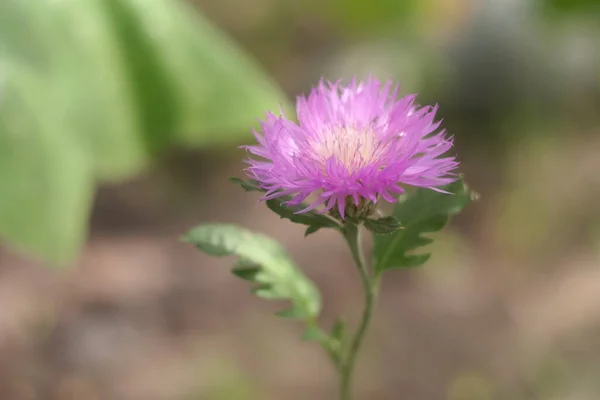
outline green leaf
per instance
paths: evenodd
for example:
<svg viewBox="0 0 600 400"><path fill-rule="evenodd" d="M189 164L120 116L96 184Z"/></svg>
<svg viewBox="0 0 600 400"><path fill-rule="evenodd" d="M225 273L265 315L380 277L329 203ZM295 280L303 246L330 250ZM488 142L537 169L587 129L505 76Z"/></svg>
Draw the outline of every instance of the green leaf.
<svg viewBox="0 0 600 400"><path fill-rule="evenodd" d="M312 341L324 343L328 343L329 338L319 327L314 324L310 324L303 332L302 339L308 341Z"/></svg>
<svg viewBox="0 0 600 400"><path fill-rule="evenodd" d="M287 219L295 223L306 225L308 226L304 236L307 236L323 228L332 228L339 229L340 225L334 220L325 215L310 211L297 214L298 211L305 209L307 205L303 203L296 205L286 205L285 203L292 199L290 196L282 196L278 198L272 199L266 201L268 207L283 219ZM265 192L255 180L244 180L237 178L230 178L230 181L241 186L245 191L249 192L254 191Z"/></svg>
<svg viewBox="0 0 600 400"><path fill-rule="evenodd" d="M344 348L346 344L348 332L348 328L346 323L341 319L337 318L332 327L330 332L329 339L330 352L334 358L335 361L339 362L343 353L344 353Z"/></svg>
<svg viewBox="0 0 600 400"><path fill-rule="evenodd" d="M89 160L94 174L103 179L120 179L140 171L147 161L148 157L124 66L121 62L120 53L102 2L98 0L81 1L71 0L44 2L29 0L18 1L11 0L0 2L0 49L3 68L9 70L25 70L37 82L26 89L47 101L29 109L28 118L36 119L46 112L54 113L58 118L47 128L54 135L64 136L71 148L77 145ZM10 78L19 92L23 88L17 80L27 79L21 74Z"/></svg>
<svg viewBox="0 0 600 400"><path fill-rule="evenodd" d="M253 180L244 180L239 178L233 177L228 179L230 180L230 181L238 185L247 192L257 191L262 192L266 191L260 187L257 181Z"/></svg>
<svg viewBox="0 0 600 400"><path fill-rule="evenodd" d="M252 282L256 281L258 272L260 273L261 268L254 263L251 263L247 265L243 265L242 263L238 262L232 270L233 274L242 279Z"/></svg>
<svg viewBox="0 0 600 400"><path fill-rule="evenodd" d="M3 194L0 198L0 236L11 241L18 249L38 254L54 264L61 264L76 252L86 235L86 223L93 192L91 169L83 152L57 129L62 115L53 113L51 109L44 109L45 104L51 103L54 99L42 96L48 93L35 90L46 83L40 81L25 68L18 70L0 70L7 73L6 80L0 89L0 189Z"/></svg>
<svg viewBox="0 0 600 400"><path fill-rule="evenodd" d="M306 319L306 317L304 313L300 309L296 308L289 308L276 312L275 315L283 318L296 319Z"/></svg>
<svg viewBox="0 0 600 400"><path fill-rule="evenodd" d="M374 269L378 274L388 269L417 267L429 260L430 254L410 254L413 250L429 244L433 240L422 235L424 234L441 230L448 221L449 217L458 213L476 196L461 179L441 189L452 194L442 193L428 189L419 189L403 198L395 205L393 214L402 224L404 228L387 235L375 234L372 253Z"/></svg>
<svg viewBox="0 0 600 400"><path fill-rule="evenodd" d="M250 126L269 109L278 109L280 104L286 105L286 97L272 80L263 72L258 63L235 44L225 33L221 31L188 2L171 0L119 0L127 5L138 18L140 30L148 37L152 38L152 45L160 57L166 76L176 93L177 123L172 129L181 143L193 146L236 141L250 136Z"/></svg>
<svg viewBox="0 0 600 400"><path fill-rule="evenodd" d="M540 5L546 8L546 11L552 14L557 14L561 17L565 17L565 14L581 12L580 13L586 12L597 13L600 11L600 5L597 0L541 0Z"/></svg>
<svg viewBox="0 0 600 400"><path fill-rule="evenodd" d="M252 291L258 296L267 299L286 299L292 303L292 307L277 313L282 317L313 320L319 315L321 308L320 294L312 282L298 269L278 243L267 237L230 224L216 224L212 225L202 225L191 230L183 239L193 244L202 251L208 254L218 256L234 255L240 257L242 264L238 263L233 272L244 280L250 280L257 285Z"/></svg>
<svg viewBox="0 0 600 400"><path fill-rule="evenodd" d="M0 188L3 194L0 204L0 235L17 247L54 262L67 261L75 256L86 235L86 224L96 182L126 180L143 170L154 156L173 143L194 146L236 141L250 133L249 128L265 110L277 107L285 97L260 69L258 65L187 2L175 0L63 0L58 1L6 0L0 2L0 149Z"/></svg>
<svg viewBox="0 0 600 400"><path fill-rule="evenodd" d="M151 155L171 144L181 142L193 145L237 141L243 136L249 136L249 128L265 110L278 107L285 97L253 61L228 38L186 2L174 0L63 0L59 1L8 0L0 2L0 50L3 63L9 68L27 67L46 83L35 90L54 100L44 105L62 116L59 130L84 147L93 160L94 171L103 179L123 179L139 172L148 162ZM36 116L42 110L31 110Z"/></svg>
<svg viewBox="0 0 600 400"><path fill-rule="evenodd" d="M300 3L307 7L311 7L311 12L322 13L331 23L333 29L341 29L345 35L372 35L377 34L381 36L391 28L398 29L399 23L404 28L411 27L418 16L420 2L416 0L371 0L367 8L362 0L332 0L325 2L317 2L312 0Z"/></svg>
<svg viewBox="0 0 600 400"><path fill-rule="evenodd" d="M279 198L267 200L267 205L271 210L277 214L283 219L287 219L295 223L301 224L309 226L310 231L307 230L308 234L313 233L322 228L339 228L340 225L334 220L322 214L311 211L305 212L299 214L295 213L307 207L303 204L292 206L284 205L283 203L292 199L288 196L283 196Z"/></svg>
<svg viewBox="0 0 600 400"><path fill-rule="evenodd" d="M322 227L318 225L311 225L309 226L308 226L305 232L305 234L304 236L306 237L320 230Z"/></svg>
<svg viewBox="0 0 600 400"><path fill-rule="evenodd" d="M331 329L330 336L331 338L340 342L342 342L344 339L347 331L347 327L346 323L342 320L338 318L339 319L336 319Z"/></svg>
<svg viewBox="0 0 600 400"><path fill-rule="evenodd" d="M329 334L326 333L314 323L310 322L303 333L303 340L319 342L327 353L334 365L339 368L341 359L343 355L347 332L347 325L340 319L336 319Z"/></svg>
<svg viewBox="0 0 600 400"><path fill-rule="evenodd" d="M401 227L400 221L396 217L392 216L389 216L376 219L367 218L364 223L367 229L374 233L381 234L390 234L392 233Z"/></svg>
<svg viewBox="0 0 600 400"><path fill-rule="evenodd" d="M170 75L166 67L167 61L163 50L158 47L149 27L144 26L144 21L147 10L140 9L140 4L134 0L101 0L100 4L115 38L115 47L121 57L121 61L124 73L127 80L135 111L137 115L145 149L151 155L159 152L175 142L175 136L170 134L178 127L179 111L177 107L180 95L175 86L175 77ZM158 0L145 1L145 6L159 8L164 1ZM168 14L164 14L165 18L174 19ZM159 10L150 10L151 13Z"/></svg>

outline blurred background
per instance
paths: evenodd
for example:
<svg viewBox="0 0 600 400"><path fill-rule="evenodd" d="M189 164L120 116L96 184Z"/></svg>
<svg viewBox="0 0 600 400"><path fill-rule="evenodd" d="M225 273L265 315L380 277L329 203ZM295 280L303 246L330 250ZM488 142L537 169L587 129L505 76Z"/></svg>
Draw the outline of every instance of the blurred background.
<svg viewBox="0 0 600 400"><path fill-rule="evenodd" d="M352 318L361 303L360 288L341 237L324 231L303 240L303 230L269 212L254 194L245 194L225 178L242 175L244 152L236 147L253 141L250 130L268 109L287 108L323 76L332 80L370 74L400 82L403 94L418 93L420 104L439 103L444 125L453 136L466 180L482 196L437 237L430 262L422 269L389 273L384 280L380 304L361 359L356 386L357 399L456 400L592 400L600 398L600 130L600 2L593 0L189 0L2 0L0 7L0 230L4 245L0 253L0 400L153 400L200 399L205 400L335 399L336 378L320 348L300 340L300 325L271 316L278 306L253 298L246 283L230 275L231 259L206 258L177 238L190 227L205 222L232 222L277 237L324 293L324 324L340 312Z"/></svg>

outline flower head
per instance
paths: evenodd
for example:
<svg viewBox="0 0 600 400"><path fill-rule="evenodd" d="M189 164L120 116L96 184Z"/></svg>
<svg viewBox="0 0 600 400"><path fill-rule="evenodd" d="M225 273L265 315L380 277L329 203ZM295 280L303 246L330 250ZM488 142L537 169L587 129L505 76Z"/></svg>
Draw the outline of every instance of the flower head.
<svg viewBox="0 0 600 400"><path fill-rule="evenodd" d="M333 209L343 219L349 209L366 203L375 204L379 197L394 203L397 195L404 192L403 184L435 189L457 179L452 172L458 165L454 157L443 156L452 146L452 138L447 138L444 130L438 131L440 123L434 120L437 107L414 105L415 95L398 98L398 90L389 82L382 84L371 78L364 82L353 81L347 85L321 81L307 97L301 96L297 99L297 124L287 119L282 110L280 117L268 112L261 126L261 132L254 132L258 145L245 147L254 155L261 159L249 158L247 172L250 177L257 180L266 193L263 199L291 196L288 205L298 205L312 195L317 198L299 213L315 209L322 213Z"/></svg>

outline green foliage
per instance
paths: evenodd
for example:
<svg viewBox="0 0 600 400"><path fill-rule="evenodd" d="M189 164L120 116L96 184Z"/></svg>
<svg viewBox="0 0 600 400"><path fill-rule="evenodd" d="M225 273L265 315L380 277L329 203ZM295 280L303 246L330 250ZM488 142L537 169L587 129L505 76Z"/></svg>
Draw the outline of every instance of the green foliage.
<svg viewBox="0 0 600 400"><path fill-rule="evenodd" d="M328 335L314 323L315 324L309 324L306 328L303 333L302 339L307 341L311 341L320 342L325 344L328 343L329 339Z"/></svg>
<svg viewBox="0 0 600 400"><path fill-rule="evenodd" d="M247 192L257 191L258 192L264 192L264 191L259 185L257 181L253 180L244 180L239 178L233 177L229 181L238 185Z"/></svg>
<svg viewBox="0 0 600 400"><path fill-rule="evenodd" d="M346 35L363 35L373 33L380 33L393 28L397 29L406 25L414 19L419 9L420 2L416 0L372 0L367 3L361 0L329 0L331 1L318 3L311 1L306 2L305 6L311 6L323 13L332 20L337 28L343 30Z"/></svg>
<svg viewBox="0 0 600 400"><path fill-rule="evenodd" d="M341 362L341 357L344 351L344 350L349 333L347 324L341 319L339 318L335 320L329 335L329 345L331 349L330 353L333 358L334 362L338 364Z"/></svg>
<svg viewBox="0 0 600 400"><path fill-rule="evenodd" d="M422 236L426 233L438 231L444 227L451 216L457 214L476 196L461 179L442 189L452 194L442 193L428 189L419 189L399 201L394 208L393 216L401 222L403 227L392 234L374 234L373 251L373 263L374 269L377 274L389 269L414 267L419 266L426 262L430 257L430 253L410 254L413 250L431 243L432 239Z"/></svg>
<svg viewBox="0 0 600 400"><path fill-rule="evenodd" d="M0 201L0 235L24 250L33 252L55 263L65 262L74 256L85 237L87 219L96 181L123 180L140 172L154 156L170 144L195 146L237 140L265 109L276 107L283 97L267 78L234 44L185 2L174 0L65 0L58 1L6 0L0 2L0 183L3 195Z"/></svg>
<svg viewBox="0 0 600 400"><path fill-rule="evenodd" d="M173 132L181 143L191 145L231 142L247 136L251 125L268 109L275 109L285 102L284 96L277 87L257 65L253 59L249 57L209 21L186 2L179 0L112 0L127 3L139 20L139 29L151 38L155 49L159 54L169 81L177 95L177 120Z"/></svg>
<svg viewBox="0 0 600 400"><path fill-rule="evenodd" d="M596 13L600 11L600 2L597 0L543 0L540 4L546 7L548 11L561 14L565 14L567 13L591 11Z"/></svg>
<svg viewBox="0 0 600 400"><path fill-rule="evenodd" d="M78 150L75 144L55 129L61 117L44 108L44 103L53 101L43 93L36 93L35 86L43 84L23 70L16 81L0 89L0 187L2 191L0 198L0 235L20 245L23 249L40 252L51 260L59 260L66 254L74 254L81 243L93 194L92 174L84 156Z"/></svg>
<svg viewBox="0 0 600 400"><path fill-rule="evenodd" d="M366 228L370 231L377 234L390 234L394 232L401 227L401 224L396 217L392 216L388 216L377 219L372 219L370 218L366 219L364 223Z"/></svg>
<svg viewBox="0 0 600 400"><path fill-rule="evenodd" d="M291 196L282 196L277 198L266 201L268 207L283 219L287 219L292 222L308 226L305 235L306 236L316 232L322 228L329 228L340 229L339 223L328 216L311 211L298 214L296 213L309 205L303 204L290 206L283 203L290 200ZM266 192L260 187L256 181L252 180L244 180L237 178L230 178L231 181L241 186L245 191L253 191Z"/></svg>
<svg viewBox="0 0 600 400"><path fill-rule="evenodd" d="M276 314L283 317L307 320L311 324L315 321L321 310L320 294L314 285L294 264L286 253L277 242L265 236L254 233L234 225L224 224L198 226L190 231L183 239L193 244L200 250L211 255L220 256L235 255L240 259L233 270L234 274L241 278L257 284L252 291L259 297L270 300L281 299L289 300L293 306Z"/></svg>

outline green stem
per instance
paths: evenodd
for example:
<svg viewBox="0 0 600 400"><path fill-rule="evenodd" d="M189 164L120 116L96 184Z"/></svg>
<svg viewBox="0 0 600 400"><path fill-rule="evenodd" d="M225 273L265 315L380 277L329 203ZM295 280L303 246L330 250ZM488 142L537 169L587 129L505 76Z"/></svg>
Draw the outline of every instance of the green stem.
<svg viewBox="0 0 600 400"><path fill-rule="evenodd" d="M364 292L364 297L365 303L361 319L356 332L351 341L347 355L341 362L339 369L340 375L340 400L350 400L351 387L356 361L357 355L360 349L370 322L378 290L379 279L375 277L371 279L365 262L360 241L360 226L349 223L345 226L344 235L346 240L350 248L354 261L359 272Z"/></svg>

